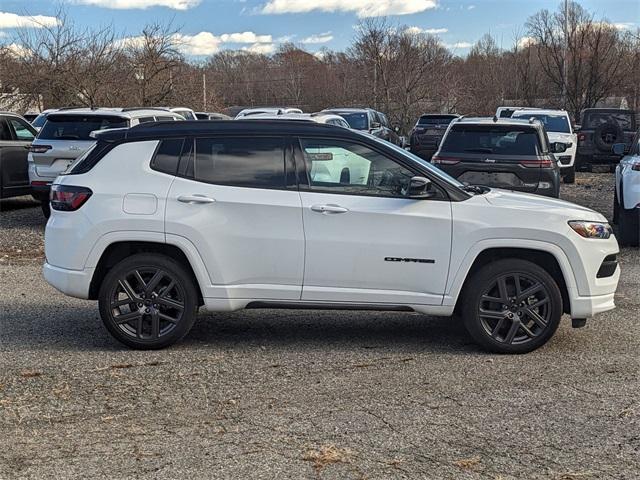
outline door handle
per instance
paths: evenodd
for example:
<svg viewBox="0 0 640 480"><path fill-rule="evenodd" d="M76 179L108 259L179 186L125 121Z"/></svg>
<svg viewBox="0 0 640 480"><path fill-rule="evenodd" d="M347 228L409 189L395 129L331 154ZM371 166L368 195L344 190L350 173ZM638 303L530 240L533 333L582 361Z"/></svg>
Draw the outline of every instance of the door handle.
<svg viewBox="0 0 640 480"><path fill-rule="evenodd" d="M349 211L347 208L342 207L338 205L326 204L328 205L314 205L310 207L312 211L321 213L326 214L334 214L345 213Z"/></svg>
<svg viewBox="0 0 640 480"><path fill-rule="evenodd" d="M206 196L201 194L195 194L191 195L182 195L176 198L179 202L191 204L210 204L215 202L215 199Z"/></svg>

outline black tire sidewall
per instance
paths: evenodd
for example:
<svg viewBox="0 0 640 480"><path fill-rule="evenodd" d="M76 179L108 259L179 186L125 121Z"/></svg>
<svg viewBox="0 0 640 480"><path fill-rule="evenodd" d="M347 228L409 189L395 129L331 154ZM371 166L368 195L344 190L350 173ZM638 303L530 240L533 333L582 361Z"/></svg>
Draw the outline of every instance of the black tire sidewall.
<svg viewBox="0 0 640 480"><path fill-rule="evenodd" d="M45 218L47 219L50 217L51 213L51 209L49 200L45 200L47 201L42 201L41 206L42 212Z"/></svg>
<svg viewBox="0 0 640 480"><path fill-rule="evenodd" d="M158 349L166 347L180 341L191 329L195 321L198 305L198 296L196 287L191 276L182 265L170 258L161 254L148 254L136 254L120 262L108 271L101 285L98 297L100 314L103 322L110 334L120 342L132 348L145 350L150 349ZM160 268L168 272L180 283L185 295L185 308L182 319L172 332L156 340L143 340L135 339L123 333L114 322L110 310L110 293L121 275L133 269L144 267Z"/></svg>
<svg viewBox="0 0 640 480"><path fill-rule="evenodd" d="M637 208L633 209L629 209L619 208L618 216L619 242L623 246L638 247L640 242L640 209Z"/></svg>
<svg viewBox="0 0 640 480"><path fill-rule="evenodd" d="M611 153L611 149L613 144L608 144L604 142L602 138L602 134L603 130L613 128L616 132L616 143L623 141L624 137L624 132L618 123L608 122L598 126L595 130L593 136L593 141L597 149L603 152L607 153Z"/></svg>
<svg viewBox="0 0 640 480"><path fill-rule="evenodd" d="M575 183L575 175L576 171L575 170L575 166L573 167L569 167L563 177L564 183L567 184L571 184Z"/></svg>
<svg viewBox="0 0 640 480"><path fill-rule="evenodd" d="M547 271L530 261L518 259L504 259L487 264L475 273L466 283L463 297L462 316L465 327L472 338L484 349L494 353L518 354L531 352L545 344L553 335L558 328L563 311L562 295L558 286L553 278ZM520 273L535 277L544 285L549 293L552 311L547 329L538 337L524 344L512 345L506 345L495 340L488 335L482 326L477 314L480 298L485 288L499 276L510 273Z"/></svg>

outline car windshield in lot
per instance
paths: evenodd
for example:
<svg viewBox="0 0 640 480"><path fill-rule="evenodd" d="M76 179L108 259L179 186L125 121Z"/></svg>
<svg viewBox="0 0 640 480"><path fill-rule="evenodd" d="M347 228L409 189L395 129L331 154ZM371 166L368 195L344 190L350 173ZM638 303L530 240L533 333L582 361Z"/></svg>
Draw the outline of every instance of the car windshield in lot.
<svg viewBox="0 0 640 480"><path fill-rule="evenodd" d="M363 113L337 113L341 116L347 121L351 128L359 130L368 130L369 126L368 123L368 117L367 113L361 112Z"/></svg>
<svg viewBox="0 0 640 480"><path fill-rule="evenodd" d="M90 132L107 129L128 127L128 123L127 119L115 116L101 115L83 115L53 114L48 116L45 124L40 133L38 138L48 140L93 140L90 136Z"/></svg>
<svg viewBox="0 0 640 480"><path fill-rule="evenodd" d="M631 113L601 112L593 112L586 115L581 128L596 128L601 125L607 123L615 123L625 130L629 130L633 129L633 118Z"/></svg>
<svg viewBox="0 0 640 480"><path fill-rule="evenodd" d="M541 153L537 131L533 128L525 126L503 125L470 125L458 124L453 126L444 140L441 151L449 153L461 153L474 154L472 153L503 155L536 155Z"/></svg>
<svg viewBox="0 0 640 480"><path fill-rule="evenodd" d="M523 114L513 115L512 118L525 119L533 118L541 122L548 132L570 133L570 128L567 116L565 115L539 114L531 114L521 113Z"/></svg>
<svg viewBox="0 0 640 480"><path fill-rule="evenodd" d="M418 121L418 125L430 125L449 124L456 116L446 115L439 116L431 115L425 115L420 117Z"/></svg>

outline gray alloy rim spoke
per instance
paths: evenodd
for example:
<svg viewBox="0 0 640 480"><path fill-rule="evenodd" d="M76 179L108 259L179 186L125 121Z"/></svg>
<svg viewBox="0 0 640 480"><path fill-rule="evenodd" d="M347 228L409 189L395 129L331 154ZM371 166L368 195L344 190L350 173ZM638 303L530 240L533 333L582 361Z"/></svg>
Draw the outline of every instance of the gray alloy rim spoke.
<svg viewBox="0 0 640 480"><path fill-rule="evenodd" d="M142 316L141 313L136 310L125 314L116 315L114 318L115 318L116 323L121 324L127 323L135 319L141 319Z"/></svg>
<svg viewBox="0 0 640 480"><path fill-rule="evenodd" d="M502 298L490 296L488 295L483 295L481 298L482 301L504 304L504 302Z"/></svg>
<svg viewBox="0 0 640 480"><path fill-rule="evenodd" d="M142 336L143 317L144 316L140 315L137 322L136 323L136 336L139 338L143 337Z"/></svg>
<svg viewBox="0 0 640 480"><path fill-rule="evenodd" d="M151 315L151 322L152 330L151 334L152 338L156 339L159 338L160 332L160 322L159 313L158 311L154 309L153 313Z"/></svg>
<svg viewBox="0 0 640 480"><path fill-rule="evenodd" d="M529 306L528 305L528 309L532 309L537 308L546 304L549 302L549 298L547 297L544 298L537 301L533 304Z"/></svg>
<svg viewBox="0 0 640 480"><path fill-rule="evenodd" d="M168 293L175 287L175 281L172 279L167 287L163 289L163 290L159 296L161 298L165 298Z"/></svg>
<svg viewBox="0 0 640 480"><path fill-rule="evenodd" d="M534 311L530 308L525 308L524 311L525 315L536 323L540 328L544 328L547 326L547 322L536 312Z"/></svg>
<svg viewBox="0 0 640 480"><path fill-rule="evenodd" d="M146 286L145 289L146 294L148 295L154 292L154 290L157 285L164 277L164 272L158 270L154 275Z"/></svg>
<svg viewBox="0 0 640 480"><path fill-rule="evenodd" d="M182 311L184 308L182 304L170 299L165 297L157 298L157 302L161 305L172 308Z"/></svg>
<svg viewBox="0 0 640 480"><path fill-rule="evenodd" d="M514 320L511 325L510 328L505 337L505 342L509 344L511 344L513 341L521 325L519 320Z"/></svg>
<svg viewBox="0 0 640 480"><path fill-rule="evenodd" d="M479 316L481 317L494 319L501 320L505 318L506 314L504 311L500 311L488 310L481 308L480 308L479 312Z"/></svg>
<svg viewBox="0 0 640 480"><path fill-rule="evenodd" d="M520 277L517 273L513 275L516 290L515 294L517 299L519 299L522 292L521 290Z"/></svg>
<svg viewBox="0 0 640 480"><path fill-rule="evenodd" d="M506 319L507 318L503 316L497 323L495 327L493 329L491 333L491 337L496 338L498 334Z"/></svg>
<svg viewBox="0 0 640 480"><path fill-rule="evenodd" d="M501 276L498 280L498 286L501 298L504 303L508 303L509 299L506 282L506 278Z"/></svg>
<svg viewBox="0 0 640 480"><path fill-rule="evenodd" d="M543 285L539 282L522 292L521 293L521 294L517 296L518 301L522 301L528 299L528 298L542 290L543 290Z"/></svg>
<svg viewBox="0 0 640 480"><path fill-rule="evenodd" d="M531 331L523 322L522 324L521 322L520 327L525 333L528 337L533 338L537 335Z"/></svg>
<svg viewBox="0 0 640 480"><path fill-rule="evenodd" d="M126 278L121 279L123 280L119 280L119 283L124 292L132 301L133 304L133 302L137 302L140 300L139 298L135 293L126 279Z"/></svg>
<svg viewBox="0 0 640 480"><path fill-rule="evenodd" d="M116 308L125 305L137 303L135 301L130 298L126 298L128 299L112 301L111 306L111 308Z"/></svg>
<svg viewBox="0 0 640 480"><path fill-rule="evenodd" d="M141 275L138 270L135 270L134 275L142 287L143 290L146 290L146 283L143 279Z"/></svg>
<svg viewBox="0 0 640 480"><path fill-rule="evenodd" d="M159 311L158 314L159 318L163 320L167 321L171 323L177 323L177 319L174 318L164 313Z"/></svg>

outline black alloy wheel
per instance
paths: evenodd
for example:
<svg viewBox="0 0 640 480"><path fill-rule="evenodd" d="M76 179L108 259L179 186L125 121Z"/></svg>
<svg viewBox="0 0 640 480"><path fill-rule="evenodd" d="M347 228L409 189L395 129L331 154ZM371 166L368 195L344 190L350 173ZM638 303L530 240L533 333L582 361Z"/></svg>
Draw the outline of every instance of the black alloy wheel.
<svg viewBox="0 0 640 480"><path fill-rule="evenodd" d="M122 261L109 271L100 289L99 299L101 315L107 329L120 341L134 348L151 349L165 347L181 339L190 329L195 319L197 306L197 295L193 280L181 265L166 256L150 254L139 254Z"/></svg>
<svg viewBox="0 0 640 480"><path fill-rule="evenodd" d="M505 259L492 262L479 269L467 282L462 298L462 311L465 328L478 344L487 350L498 353L524 353L529 352L543 345L555 332L559 324L563 309L561 292L554 278L545 270L532 262L518 259Z"/></svg>

